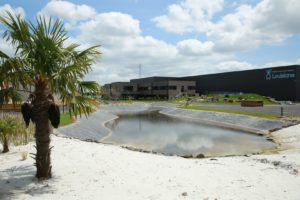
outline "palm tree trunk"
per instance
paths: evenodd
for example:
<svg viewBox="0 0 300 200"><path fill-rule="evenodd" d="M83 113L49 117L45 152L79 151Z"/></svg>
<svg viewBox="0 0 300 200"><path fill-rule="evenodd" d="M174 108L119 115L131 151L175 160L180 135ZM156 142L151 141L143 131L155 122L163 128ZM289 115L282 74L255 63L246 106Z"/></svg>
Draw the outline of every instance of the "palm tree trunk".
<svg viewBox="0 0 300 200"><path fill-rule="evenodd" d="M9 150L7 137L5 135L3 143L3 149L2 153L7 153Z"/></svg>
<svg viewBox="0 0 300 200"><path fill-rule="evenodd" d="M36 177L39 179L48 179L52 177L51 170L51 159L50 155L51 151L50 146L50 128L49 124L48 115L49 102L47 99L48 93L49 95L49 90L47 86L47 83L39 81L36 85L35 92L35 97L32 103L33 104L32 111L33 116L32 116L36 126L35 127L36 149L37 149L36 160L36 166L37 170Z"/></svg>

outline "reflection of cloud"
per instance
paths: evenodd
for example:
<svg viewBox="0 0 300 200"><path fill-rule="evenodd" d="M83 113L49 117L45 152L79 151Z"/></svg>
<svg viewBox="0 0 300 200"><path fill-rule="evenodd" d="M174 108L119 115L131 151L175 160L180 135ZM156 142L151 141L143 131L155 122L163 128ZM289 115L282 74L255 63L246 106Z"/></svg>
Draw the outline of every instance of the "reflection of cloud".
<svg viewBox="0 0 300 200"><path fill-rule="evenodd" d="M205 155L219 155L242 154L254 152L258 152L263 148L272 146L268 143L263 138L255 135L245 134L235 131L202 125L201 124L188 122L170 118L160 115L151 116L143 115L136 116L132 115L129 117L120 117L114 122L110 128L114 129L112 137L107 139L111 142L114 142L120 144L132 146L139 148L170 154L184 155L191 154L195 156L201 153Z"/></svg>
<svg viewBox="0 0 300 200"><path fill-rule="evenodd" d="M121 117L108 124L109 128L114 129L112 137L108 139L118 143L133 145L137 147L155 150L164 152L168 154L175 154L180 155L197 152L200 150L207 151L212 148L214 143L213 140L214 135L208 136L210 131L209 127L202 127L202 130L206 133L199 137L199 134L195 133L193 128L196 124L197 128L200 125L193 123L188 123L177 120L172 119L164 116L162 120L160 115L160 117L148 115L140 115L139 118L134 115ZM141 121L141 128L136 124L135 120Z"/></svg>
<svg viewBox="0 0 300 200"><path fill-rule="evenodd" d="M180 135L180 136L177 141L177 145L184 150L190 151L194 151L201 148L211 148L214 146L214 142L213 142L212 138L206 137L198 137L200 136L196 134L194 135Z"/></svg>

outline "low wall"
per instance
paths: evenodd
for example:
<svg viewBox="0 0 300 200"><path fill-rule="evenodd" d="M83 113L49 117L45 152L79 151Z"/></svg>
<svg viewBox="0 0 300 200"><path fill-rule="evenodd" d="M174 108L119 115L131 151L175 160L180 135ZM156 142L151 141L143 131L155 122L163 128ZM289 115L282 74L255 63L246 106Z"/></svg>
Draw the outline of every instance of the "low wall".
<svg viewBox="0 0 300 200"><path fill-rule="evenodd" d="M242 107L262 107L264 105L263 102L264 101L255 101L247 100L243 100L240 102Z"/></svg>
<svg viewBox="0 0 300 200"><path fill-rule="evenodd" d="M10 104L2 104L4 105L0 106L0 111L9 112L20 112L21 110L21 104L14 104L16 105Z"/></svg>

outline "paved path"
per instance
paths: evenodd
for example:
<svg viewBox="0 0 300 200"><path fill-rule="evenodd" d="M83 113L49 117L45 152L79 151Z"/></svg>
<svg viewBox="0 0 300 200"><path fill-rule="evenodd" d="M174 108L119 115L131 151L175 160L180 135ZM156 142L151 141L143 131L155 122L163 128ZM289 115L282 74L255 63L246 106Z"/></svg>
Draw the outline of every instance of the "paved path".
<svg viewBox="0 0 300 200"><path fill-rule="evenodd" d="M224 104L226 105L216 104L201 104L197 103L199 104L194 104L192 105L205 107L212 108L216 108L232 110L244 111L251 112L259 112L273 114L280 116L281 112L281 105L266 105L262 107L242 107L239 105L230 105ZM294 105L283 105L283 112L284 116L287 116L300 117L300 104L296 104Z"/></svg>

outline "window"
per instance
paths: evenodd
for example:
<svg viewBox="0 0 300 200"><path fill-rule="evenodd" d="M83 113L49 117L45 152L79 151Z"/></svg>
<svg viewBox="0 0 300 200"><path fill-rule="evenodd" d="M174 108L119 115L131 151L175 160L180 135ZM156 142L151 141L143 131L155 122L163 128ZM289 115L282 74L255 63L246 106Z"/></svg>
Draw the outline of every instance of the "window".
<svg viewBox="0 0 300 200"><path fill-rule="evenodd" d="M147 91L148 89L148 87L139 87L138 90L141 91Z"/></svg>
<svg viewBox="0 0 300 200"><path fill-rule="evenodd" d="M169 88L168 86L169 90L176 90L177 88L177 86L169 86Z"/></svg>
<svg viewBox="0 0 300 200"><path fill-rule="evenodd" d="M167 90L168 87L166 86L159 86L159 90Z"/></svg>
<svg viewBox="0 0 300 200"><path fill-rule="evenodd" d="M124 86L123 89L123 91L128 92L132 92L133 90L133 86Z"/></svg>
<svg viewBox="0 0 300 200"><path fill-rule="evenodd" d="M195 86L188 86L188 90L195 90Z"/></svg>
<svg viewBox="0 0 300 200"><path fill-rule="evenodd" d="M152 90L159 90L159 87L158 86L154 86L153 85Z"/></svg>

